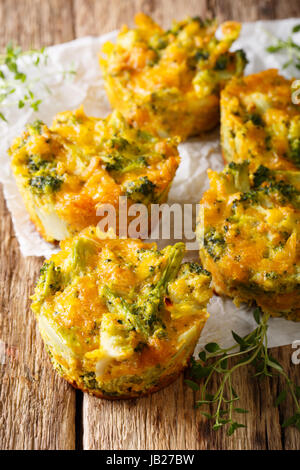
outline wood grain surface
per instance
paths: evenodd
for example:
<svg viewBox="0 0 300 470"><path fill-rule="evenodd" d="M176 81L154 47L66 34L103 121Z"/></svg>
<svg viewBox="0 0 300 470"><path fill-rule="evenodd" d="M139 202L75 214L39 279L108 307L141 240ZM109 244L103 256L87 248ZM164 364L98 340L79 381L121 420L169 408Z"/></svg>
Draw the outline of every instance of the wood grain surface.
<svg viewBox="0 0 300 470"><path fill-rule="evenodd" d="M251 411L244 419L248 425L247 429L238 431L233 438L227 438L224 432L212 432L210 424L193 409L194 393L185 386L181 376L173 385L149 397L137 400L111 402L90 397L74 390L53 372L46 355L29 306L29 299L43 259L21 257L10 217L1 192L0 203L0 290L1 309L0 324L0 449L7 449L229 449L300 449L300 433L292 429L283 430L279 423L293 411L290 401L279 412L273 405L273 399L277 394L281 384L276 380L260 383L254 380L244 371L236 377L235 386L241 393L243 406ZM25 48L31 46L39 47L67 41L86 35L99 35L119 27L124 23L132 24L134 13L142 11L151 15L164 26L168 26L173 18L180 19L187 15L216 16L220 19L249 20L282 18L300 15L300 0L98 0L0 0L0 48L11 39ZM285 365L292 377L296 378L299 369L291 364L291 347L275 348L271 353Z"/></svg>

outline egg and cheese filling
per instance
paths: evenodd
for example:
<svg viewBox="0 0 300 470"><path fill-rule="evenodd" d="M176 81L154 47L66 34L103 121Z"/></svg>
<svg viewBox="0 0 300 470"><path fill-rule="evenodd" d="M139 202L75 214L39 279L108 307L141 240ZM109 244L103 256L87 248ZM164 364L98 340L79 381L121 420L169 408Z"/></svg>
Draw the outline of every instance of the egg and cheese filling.
<svg viewBox="0 0 300 470"><path fill-rule="evenodd" d="M221 26L223 38L219 41L215 35L217 24L212 20L206 20L196 17L173 23L170 29L165 31L149 17L142 13L135 16L136 28L132 29L124 26L117 38L116 44L108 43L104 45L100 62L104 77L106 90L112 107L122 112L133 124L164 136L169 135L177 135L183 139L213 128L219 121L219 92L231 77L242 75L247 61L243 51L229 52L231 45L239 35L240 23L226 22Z"/></svg>
<svg viewBox="0 0 300 470"><path fill-rule="evenodd" d="M56 370L73 385L98 396L111 398L139 396L156 390L172 381L187 364L208 316L206 306L211 296L211 275L197 263L182 263L186 247L181 243L158 250L155 244L147 244L135 239L103 239L96 228L89 227L73 238L62 242L60 251L44 263L33 297L32 308L36 316L41 334Z"/></svg>
<svg viewBox="0 0 300 470"><path fill-rule="evenodd" d="M212 273L213 286L217 293L231 296L237 304L241 302L255 303L274 316L283 316L292 320L300 320L300 172L272 170L260 165L254 174L249 175L247 162L240 164L232 162L219 174L209 169L210 187L201 200L202 214L197 227L200 244L200 256L204 267Z"/></svg>
<svg viewBox="0 0 300 470"><path fill-rule="evenodd" d="M234 78L221 93L221 139L223 155L226 162L233 161L239 163L247 159L251 171L255 171L261 164L272 169L295 170L300 169L300 106L292 103L292 80L288 80L278 74L277 70L271 69L245 77Z"/></svg>
<svg viewBox="0 0 300 470"><path fill-rule="evenodd" d="M40 121L28 126L23 135L15 140L9 151L14 175L28 211L33 222L47 241L62 240L78 232L89 225L98 223L97 209L105 204L111 204L116 210L118 217L119 200L120 196L127 196L129 206L134 203L142 203L148 207L153 203L166 202L169 189L179 163L176 139L156 137L149 133L134 128L116 111L105 119L87 117L81 108L75 111L60 113L55 118L52 126L48 127Z"/></svg>

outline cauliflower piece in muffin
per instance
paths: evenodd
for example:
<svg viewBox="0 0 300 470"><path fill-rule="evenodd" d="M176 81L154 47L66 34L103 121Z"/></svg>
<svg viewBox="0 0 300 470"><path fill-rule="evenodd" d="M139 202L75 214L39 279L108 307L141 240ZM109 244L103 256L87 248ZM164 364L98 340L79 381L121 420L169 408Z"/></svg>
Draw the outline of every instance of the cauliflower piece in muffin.
<svg viewBox="0 0 300 470"><path fill-rule="evenodd" d="M276 68L244 77L234 78L221 93L221 142L224 159L228 163L232 161L239 163L248 159L250 171L255 171L261 164L272 169L293 170L300 168L300 107L292 102L291 96L292 90L292 80L288 80L278 74Z"/></svg>
<svg viewBox="0 0 300 470"><path fill-rule="evenodd" d="M32 308L36 316L39 328L54 367L72 385L97 396L111 399L137 397L156 391L174 380L187 365L208 316L206 306L211 296L211 275L197 263L182 263L186 247L181 243L158 250L155 244L148 244L136 239L104 239L95 227L89 227L76 236L61 243L61 251L44 263L33 297Z"/></svg>
<svg viewBox="0 0 300 470"><path fill-rule="evenodd" d="M114 112L105 119L95 118L86 116L82 108L77 110L58 114L50 128L40 121L28 126L23 135L16 139L9 150L13 172L31 218L39 231L48 242L59 241L71 236L89 225L98 224L97 209L104 204L111 204L115 209L118 218L119 196L128 196L128 208L133 203L143 203L149 208L151 203L161 203L166 201L169 189L179 163L177 140L173 138L162 139L130 126L118 112Z"/></svg>
<svg viewBox="0 0 300 470"><path fill-rule="evenodd" d="M200 256L204 267L211 272L214 290L219 294L231 296L237 305L241 302L255 303L273 316L282 316L292 320L300 320L300 172L273 170L260 166L254 174L249 174L247 161L241 164L231 162L220 174L209 170L210 188L204 195L201 202L202 214L198 222L197 232L200 243Z"/></svg>
<svg viewBox="0 0 300 470"><path fill-rule="evenodd" d="M122 112L125 117L136 126L144 128L163 136L176 135L183 139L211 129L219 122L219 97L220 91L231 77L242 75L246 62L244 51L229 52L229 48L239 35L241 24L234 22L226 22L221 27L223 36L220 41L214 36L218 25L212 20L203 20L197 17L178 22L173 22L171 29L165 31L149 17L141 13L135 17L136 29L129 29L125 25L119 34L115 45L107 42L102 49L106 57L100 56L100 63L104 77L106 90L112 107Z"/></svg>

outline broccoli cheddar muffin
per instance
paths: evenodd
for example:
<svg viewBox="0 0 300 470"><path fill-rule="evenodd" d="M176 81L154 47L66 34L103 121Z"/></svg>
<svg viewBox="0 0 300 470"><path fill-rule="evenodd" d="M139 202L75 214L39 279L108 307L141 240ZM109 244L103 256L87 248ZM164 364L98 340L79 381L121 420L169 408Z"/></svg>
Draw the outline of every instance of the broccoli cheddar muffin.
<svg viewBox="0 0 300 470"><path fill-rule="evenodd" d="M274 316L283 316L292 320L300 320L300 172L273 170L260 166L254 174L249 176L247 163L237 164L232 162L219 174L209 170L210 188L204 195L201 202L202 214L198 224L198 235L200 243L200 256L204 267L212 273L213 285L216 292L232 297L236 303L245 302L250 303L254 302L264 310Z"/></svg>
<svg viewBox="0 0 300 470"><path fill-rule="evenodd" d="M16 139L10 149L11 161L13 172L31 218L40 232L47 241L62 240L76 233L89 225L98 223L97 210L105 204L111 204L115 209L118 218L119 196L128 196L128 208L133 203L142 203L149 207L151 203L160 203L166 201L169 189L179 163L176 139L155 137L147 132L138 130L129 125L117 111L113 113L105 119L87 117L81 108L76 111L59 113L50 128L39 121L29 126L22 136Z"/></svg>
<svg viewBox="0 0 300 470"><path fill-rule="evenodd" d="M180 243L158 250L155 244L147 244L135 239L104 239L95 227L89 227L73 238L62 242L60 251L43 264L33 299L32 308L36 315L40 331L55 369L74 386L100 397L109 398L122 398L137 397L158 390L176 378L187 364L208 316L206 307L211 295L210 274L197 263L181 263L185 252L184 244Z"/></svg>
<svg viewBox="0 0 300 470"><path fill-rule="evenodd" d="M234 78L221 93L221 139L223 155L226 162L233 161L239 163L248 159L251 171L255 171L261 164L273 169L292 170L300 168L300 106L292 103L292 80L288 80L278 74L277 70L271 69L246 77Z"/></svg>
<svg viewBox="0 0 300 470"><path fill-rule="evenodd" d="M240 33L240 23L228 22L222 25L223 38L219 41L215 36L217 25L213 20L202 20L198 17L190 18L180 22L173 22L171 29L165 31L146 15L138 14L135 19L136 29L129 29L125 25L118 36L116 44L106 43L103 49L105 57L99 58L104 77L106 90L112 107L122 112L126 118L139 127L145 128L160 135L178 135L183 139L213 128L219 122L219 93L227 81L234 75L242 75L246 62L244 51L229 52L230 47Z"/></svg>

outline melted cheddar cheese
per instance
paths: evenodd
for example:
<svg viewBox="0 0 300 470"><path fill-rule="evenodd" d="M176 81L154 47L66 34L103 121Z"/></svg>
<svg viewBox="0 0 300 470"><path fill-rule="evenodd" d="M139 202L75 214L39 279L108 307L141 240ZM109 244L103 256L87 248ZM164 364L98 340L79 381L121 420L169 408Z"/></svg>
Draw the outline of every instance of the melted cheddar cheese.
<svg viewBox="0 0 300 470"><path fill-rule="evenodd" d="M208 316L206 307L211 295L211 275L196 263L181 263L185 252L184 243L179 243L159 251L155 244L147 244L135 239L104 239L95 227L89 227L76 236L61 243L61 251L44 263L33 297L32 308L37 318L40 331L55 367L63 377L75 386L98 396L114 398L139 396L157 390L174 379L187 364Z"/></svg>
<svg viewBox="0 0 300 470"><path fill-rule="evenodd" d="M219 174L209 169L210 187L201 200L202 214L197 230L200 243L200 256L204 267L212 273L213 285L217 293L231 296L237 304L241 302L255 303L273 316L284 316L289 319L300 320L300 172L273 170L260 166L255 173L249 176L247 163L237 164L232 162Z"/></svg>
<svg viewBox="0 0 300 470"><path fill-rule="evenodd" d="M98 222L97 209L104 204L111 204L115 208L118 216L119 196L128 196L128 208L133 203L144 203L148 208L151 203L166 202L169 189L179 163L176 139L163 139L131 127L117 111L113 113L105 119L87 117L81 108L75 111L70 111L58 114L50 128L40 121L28 126L23 135L15 140L9 151L14 175L32 220L37 228L47 241L62 240L76 233L87 226Z"/></svg>
<svg viewBox="0 0 300 470"><path fill-rule="evenodd" d="M209 20L204 21L197 17L178 22L173 22L171 29L165 31L150 18L142 13L135 17L136 29L129 29L125 25L118 36L116 44L106 43L102 49L105 56L101 56L100 63L104 76L106 90L112 107L122 112L130 122L139 127L144 128L163 136L176 135L183 139L213 128L219 122L219 93L227 81L234 75L242 75L246 60L243 51L229 52L230 47L240 33L240 23L228 22L222 25L223 39L217 40L215 36L216 22Z"/></svg>

